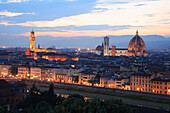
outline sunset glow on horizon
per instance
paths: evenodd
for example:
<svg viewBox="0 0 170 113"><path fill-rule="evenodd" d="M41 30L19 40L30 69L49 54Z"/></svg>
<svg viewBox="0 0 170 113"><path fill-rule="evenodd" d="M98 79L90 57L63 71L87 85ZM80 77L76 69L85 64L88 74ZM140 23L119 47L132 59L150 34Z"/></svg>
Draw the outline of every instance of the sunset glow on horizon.
<svg viewBox="0 0 170 113"><path fill-rule="evenodd" d="M36 36L40 36L62 37L76 37L83 36L96 37L100 37L108 35L120 36L121 35L135 35L135 31L138 29L140 35L159 35L167 37L170 37L170 31L169 33L170 25L170 0L108 0L84 0L86 1L80 0L20 0L0 0L0 29L1 27L0 36L1 38L6 37L6 38L15 37L28 37L29 33L33 28L36 33Z"/></svg>

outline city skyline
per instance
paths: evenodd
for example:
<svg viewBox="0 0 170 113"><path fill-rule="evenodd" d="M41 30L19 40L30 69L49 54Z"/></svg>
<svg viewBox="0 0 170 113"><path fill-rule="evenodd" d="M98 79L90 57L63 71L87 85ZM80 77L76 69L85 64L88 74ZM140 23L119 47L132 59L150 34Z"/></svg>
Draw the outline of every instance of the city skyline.
<svg viewBox="0 0 170 113"><path fill-rule="evenodd" d="M170 35L169 30L168 32L170 22L169 18L170 14L169 9L170 0L142 0L138 1L130 0L131 1L123 0L120 1L116 0L100 0L92 1L88 0L84 1L80 0L56 0L58 1L50 0L47 1L43 0L36 1L34 0L0 0L0 30L0 37L3 43L0 44L0 46L19 46L24 47L20 43L24 40L29 37L29 30L34 29L36 33L36 37L40 38L39 40L47 39L51 41L55 39L59 40L72 39L76 37L83 40L83 37L102 37L108 35L118 36L127 35L134 35L136 29L139 29L141 35L160 35L165 37L169 39ZM9 41L6 42L2 40L11 40L12 38L19 41L14 44L10 44ZM46 41L44 40L39 43L43 45ZM74 47L76 46L70 45L68 47ZM28 46L28 44L23 44ZM67 45L62 45L65 47Z"/></svg>

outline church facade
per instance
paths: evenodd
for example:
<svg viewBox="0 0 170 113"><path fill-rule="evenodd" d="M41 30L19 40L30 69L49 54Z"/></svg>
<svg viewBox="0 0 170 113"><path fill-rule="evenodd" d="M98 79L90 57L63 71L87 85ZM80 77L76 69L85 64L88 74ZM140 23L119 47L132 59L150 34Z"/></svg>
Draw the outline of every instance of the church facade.
<svg viewBox="0 0 170 113"><path fill-rule="evenodd" d="M146 56L148 55L146 51L146 48L144 40L139 36L138 31L136 31L136 35L130 40L128 47L128 49L124 48L116 48L116 46L112 46L112 48L109 48L109 43L108 45L109 39L107 36L107 41L104 37L104 46L102 42L101 52L101 55L104 56ZM108 53L109 54L104 54L104 53ZM110 49L105 49L108 48ZM106 46L108 47L105 47Z"/></svg>

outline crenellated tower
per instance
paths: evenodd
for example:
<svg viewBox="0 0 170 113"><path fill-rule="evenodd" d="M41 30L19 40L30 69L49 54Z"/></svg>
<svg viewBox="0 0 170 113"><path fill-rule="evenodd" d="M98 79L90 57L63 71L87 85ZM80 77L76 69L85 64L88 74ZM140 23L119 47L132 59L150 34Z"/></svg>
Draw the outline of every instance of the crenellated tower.
<svg viewBox="0 0 170 113"><path fill-rule="evenodd" d="M34 46L35 40L35 32L32 30L30 33L30 49L35 49L35 44Z"/></svg>

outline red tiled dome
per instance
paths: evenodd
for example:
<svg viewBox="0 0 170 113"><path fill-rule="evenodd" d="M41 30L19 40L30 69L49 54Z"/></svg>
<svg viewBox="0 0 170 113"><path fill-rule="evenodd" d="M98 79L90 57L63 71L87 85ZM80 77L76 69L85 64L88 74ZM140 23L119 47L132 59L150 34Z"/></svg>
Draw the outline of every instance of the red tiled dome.
<svg viewBox="0 0 170 113"><path fill-rule="evenodd" d="M132 51L135 55L136 56L139 56L144 55L145 50L146 48L145 49L145 44L142 38L138 35L138 31L136 31L136 35L130 40L128 47L129 52L129 56L130 56L134 56L134 55L132 55ZM146 53L145 54L146 56Z"/></svg>

